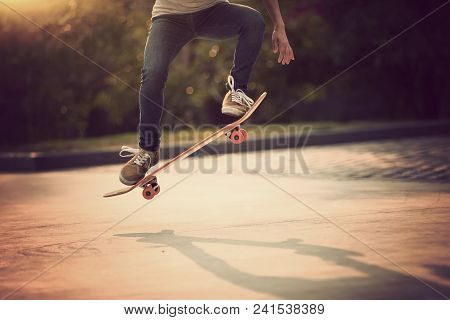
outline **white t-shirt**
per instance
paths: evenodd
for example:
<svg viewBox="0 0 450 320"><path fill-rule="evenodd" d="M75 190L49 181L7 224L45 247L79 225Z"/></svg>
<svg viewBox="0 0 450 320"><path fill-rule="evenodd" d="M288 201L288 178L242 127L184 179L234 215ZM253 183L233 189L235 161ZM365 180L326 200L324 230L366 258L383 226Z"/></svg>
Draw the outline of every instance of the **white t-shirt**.
<svg viewBox="0 0 450 320"><path fill-rule="evenodd" d="M227 0L156 0L152 13L152 17L154 17L165 14L183 14L196 12L210 7L223 2L230 2Z"/></svg>

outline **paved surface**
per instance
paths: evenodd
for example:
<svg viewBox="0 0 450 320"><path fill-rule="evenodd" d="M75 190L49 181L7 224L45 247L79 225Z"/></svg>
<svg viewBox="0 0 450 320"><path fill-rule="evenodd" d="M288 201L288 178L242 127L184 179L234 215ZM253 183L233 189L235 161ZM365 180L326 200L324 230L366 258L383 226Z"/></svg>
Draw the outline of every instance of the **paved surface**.
<svg viewBox="0 0 450 320"><path fill-rule="evenodd" d="M0 228L0 295L5 298L104 299L214 299L218 298L251 299L279 298L314 299L436 299L450 296L450 219L449 138L435 138L391 141L311 148L304 150L286 150L185 160L179 168L160 175L162 193L149 204L137 192L111 199L101 199L101 194L120 186L117 181L118 166L107 166L88 169L34 174L7 174L0 176L0 210L2 217Z"/></svg>
<svg viewBox="0 0 450 320"><path fill-rule="evenodd" d="M312 175L352 178L367 178L413 180L418 180L450 182L450 137L436 137L434 138L425 138L390 140L379 142L345 145L345 147L340 146L311 148L306 151L304 158Z"/></svg>

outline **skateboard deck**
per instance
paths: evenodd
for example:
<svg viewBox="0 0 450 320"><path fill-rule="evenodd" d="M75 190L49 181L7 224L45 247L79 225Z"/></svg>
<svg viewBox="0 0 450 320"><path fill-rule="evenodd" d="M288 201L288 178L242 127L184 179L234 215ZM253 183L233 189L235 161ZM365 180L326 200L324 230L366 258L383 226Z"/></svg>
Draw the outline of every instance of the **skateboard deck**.
<svg viewBox="0 0 450 320"><path fill-rule="evenodd" d="M213 141L224 135L229 134L229 139L234 143L240 143L246 140L247 135L246 131L240 128L240 124L247 120L261 104L267 95L265 91L254 103L253 105L247 113L235 121L223 127L173 158L162 165L152 170L142 179L134 185L104 194L103 197L112 197L125 194L133 190L138 187L144 187L143 197L149 200L159 193L160 188L156 180L156 175L175 163L176 161L184 159L202 148Z"/></svg>

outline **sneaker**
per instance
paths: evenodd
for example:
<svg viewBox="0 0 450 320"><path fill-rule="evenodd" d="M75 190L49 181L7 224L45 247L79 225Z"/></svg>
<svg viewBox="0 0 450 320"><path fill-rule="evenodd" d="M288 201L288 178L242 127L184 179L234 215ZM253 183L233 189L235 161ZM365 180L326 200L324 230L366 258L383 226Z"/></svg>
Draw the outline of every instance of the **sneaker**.
<svg viewBox="0 0 450 320"><path fill-rule="evenodd" d="M234 78L229 74L228 81L228 86L229 90L225 96L222 105L222 112L223 114L235 117L241 117L251 108L255 101L253 100L245 94L243 90L239 89L235 90L234 87Z"/></svg>
<svg viewBox="0 0 450 320"><path fill-rule="evenodd" d="M141 148L137 149L131 148L123 145L119 154L122 157L133 157L121 170L119 178L122 183L130 186L135 184L145 176L149 168L157 164L159 160L159 151L154 152L150 152L142 149Z"/></svg>

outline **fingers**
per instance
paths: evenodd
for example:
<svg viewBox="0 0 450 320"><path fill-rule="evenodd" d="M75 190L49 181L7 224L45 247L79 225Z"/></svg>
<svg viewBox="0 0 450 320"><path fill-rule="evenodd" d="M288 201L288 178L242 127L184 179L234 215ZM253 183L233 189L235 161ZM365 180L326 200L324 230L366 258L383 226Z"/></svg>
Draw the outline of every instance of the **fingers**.
<svg viewBox="0 0 450 320"><path fill-rule="evenodd" d="M286 65L290 64L291 61L295 59L293 51L289 44L285 44L280 46L279 51L278 63L281 63L282 65Z"/></svg>
<svg viewBox="0 0 450 320"><path fill-rule="evenodd" d="M292 48L290 48L291 54L291 60L295 60L295 55Z"/></svg>
<svg viewBox="0 0 450 320"><path fill-rule="evenodd" d="M284 44L282 47L281 45L279 52L278 63L283 63L283 64L284 66L283 60L284 62L284 58L286 53L286 47Z"/></svg>
<svg viewBox="0 0 450 320"><path fill-rule="evenodd" d="M288 64L292 61L295 60L294 54L292 49L289 45L288 48L287 52L285 56L285 60L284 60L286 64Z"/></svg>

